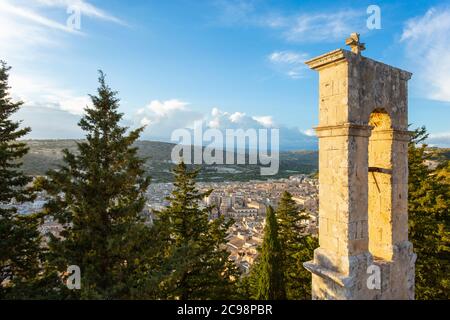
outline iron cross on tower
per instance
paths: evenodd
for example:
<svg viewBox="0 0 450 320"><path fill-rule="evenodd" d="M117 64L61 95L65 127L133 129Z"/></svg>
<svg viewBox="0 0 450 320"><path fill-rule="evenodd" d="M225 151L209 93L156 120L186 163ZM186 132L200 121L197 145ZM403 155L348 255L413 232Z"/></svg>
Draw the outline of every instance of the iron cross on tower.
<svg viewBox="0 0 450 320"><path fill-rule="evenodd" d="M350 46L352 52L359 55L361 54L361 51L363 51L367 48L365 48L365 44L360 42L360 34L358 33L352 33L349 38L346 39L346 45Z"/></svg>

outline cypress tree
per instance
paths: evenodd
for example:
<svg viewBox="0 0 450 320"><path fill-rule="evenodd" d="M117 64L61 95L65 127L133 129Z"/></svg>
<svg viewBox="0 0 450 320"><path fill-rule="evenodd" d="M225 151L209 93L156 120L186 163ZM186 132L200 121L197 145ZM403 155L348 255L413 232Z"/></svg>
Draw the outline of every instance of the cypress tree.
<svg viewBox="0 0 450 320"><path fill-rule="evenodd" d="M71 264L81 268L81 290L72 290L67 298L98 299L116 299L143 298L147 297L148 276L153 267L152 230L147 226L141 214L146 201L145 193L151 181L143 169L144 159L137 157L137 148L133 146L144 128L140 128L130 131L127 135L128 128L119 125L123 115L118 112L119 100L116 93L106 84L104 74L100 71L97 95L91 95L92 107L87 107L79 125L86 133L86 140L77 144L78 152L74 154L64 149L64 163L58 170L50 171L42 186L51 198L45 208L48 215L62 224L64 229L58 238L51 235L49 261L63 275Z"/></svg>
<svg viewBox="0 0 450 320"><path fill-rule="evenodd" d="M286 299L286 292L283 265L283 257L281 245L279 240L278 225L274 210L270 205L267 209L266 223L264 230L264 237L260 255L258 259L258 263L256 267L258 271L258 284L256 296L257 300L281 300Z"/></svg>
<svg viewBox="0 0 450 320"><path fill-rule="evenodd" d="M285 191L282 195L276 211L276 215L278 219L279 229L279 237L281 245L283 258L283 268L285 276L287 299L311 299L311 273L303 267L303 263L312 259L314 249L319 245L316 237L306 234L306 225L304 224L309 218L305 212L300 210L289 192Z"/></svg>
<svg viewBox="0 0 450 320"><path fill-rule="evenodd" d="M158 218L156 225L166 236L166 256L165 263L168 274L163 280L161 286L165 293L165 298L172 299L226 299L233 298L236 280L238 276L236 268L229 258L229 253L226 249L226 241L227 231L232 221L225 222L223 216L210 222L209 218L212 207L199 207L200 201L212 191L200 192L196 187L196 178L198 174L198 170L189 171L186 165L182 162L174 168L175 183L173 192L167 199L170 203L166 209L157 213Z"/></svg>

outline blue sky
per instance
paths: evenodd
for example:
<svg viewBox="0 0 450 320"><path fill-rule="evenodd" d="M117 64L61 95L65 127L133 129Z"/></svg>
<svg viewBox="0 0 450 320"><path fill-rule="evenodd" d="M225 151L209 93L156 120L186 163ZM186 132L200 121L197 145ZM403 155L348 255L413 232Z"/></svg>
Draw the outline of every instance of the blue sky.
<svg viewBox="0 0 450 320"><path fill-rule="evenodd" d="M13 67L11 74L12 94L26 103L17 116L34 129L29 138L77 138L83 135L75 125L89 100L86 94L95 92L98 68L104 70L112 87L120 92L121 109L126 115L125 123L132 127L147 124L143 138L167 140L174 129L191 126L194 120L204 119L211 126L220 128L237 127L281 127L291 139L307 139L303 133L310 134L318 119L317 75L303 64L304 60L344 46L345 38L353 31L359 32L368 49L362 55L414 72L409 91L409 119L415 126L426 125L431 135L430 143L450 147L450 1L385 1L341 1L183 0L154 1L136 0L0 0L0 57ZM366 25L368 5L378 5L381 10L381 30L369 30ZM68 27L66 22L70 15L66 11L73 6L81 10L81 24L79 30Z"/></svg>

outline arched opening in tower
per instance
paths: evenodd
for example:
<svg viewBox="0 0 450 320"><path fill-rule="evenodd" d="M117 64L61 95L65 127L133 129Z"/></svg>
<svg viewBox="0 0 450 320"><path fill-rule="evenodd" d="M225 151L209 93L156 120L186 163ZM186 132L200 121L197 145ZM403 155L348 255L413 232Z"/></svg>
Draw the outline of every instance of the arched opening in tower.
<svg viewBox="0 0 450 320"><path fill-rule="evenodd" d="M388 260L392 260L392 159L392 147L393 143L391 119L388 113L382 109L376 109L371 114L369 120L369 124L373 128L369 139L368 158L368 226L369 250L375 259Z"/></svg>

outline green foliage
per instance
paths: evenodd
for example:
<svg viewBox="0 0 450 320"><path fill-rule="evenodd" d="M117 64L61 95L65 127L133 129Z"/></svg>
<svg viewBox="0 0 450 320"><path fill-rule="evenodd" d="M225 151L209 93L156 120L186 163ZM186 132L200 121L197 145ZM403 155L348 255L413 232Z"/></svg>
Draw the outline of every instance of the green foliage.
<svg viewBox="0 0 450 320"><path fill-rule="evenodd" d="M77 144L77 154L64 150L64 163L58 170L50 171L46 180L42 181L44 189L51 198L44 209L48 215L62 224L64 228L59 237L50 236L48 259L54 270L64 274L69 265L78 265L81 270L81 290L72 290L67 298L98 299L117 299L144 298L152 295L151 290L146 291L154 261L153 230L146 225L141 213L145 204L145 193L149 185L150 181L143 168L144 160L137 157L137 149L132 145L138 138L142 128L127 133L127 128L119 125L123 115L118 113L119 101L115 93L106 85L104 74L100 72L98 93L91 96L93 107L85 109L85 114L78 124L86 133L86 140Z"/></svg>
<svg viewBox="0 0 450 320"><path fill-rule="evenodd" d="M239 298L246 300L258 300L258 290L260 270L261 263L260 262L260 254L254 262L250 269L248 274L241 277L238 282L238 290ZM257 249L261 252L261 247Z"/></svg>
<svg viewBox="0 0 450 320"><path fill-rule="evenodd" d="M227 231L233 221L224 222L223 216L209 222L212 207L199 208L199 202L212 191L200 192L196 189L195 182L198 170L190 171L182 161L174 170L175 180L174 189L168 199L170 205L164 210L158 213L158 218L156 225L160 230L160 234L164 235L166 241L164 266L168 272L161 282L164 298L173 299L225 299L233 298L235 289L235 281L238 276L236 268L229 258L229 253L226 249L226 241Z"/></svg>
<svg viewBox="0 0 450 320"><path fill-rule="evenodd" d="M261 300L281 300L286 299L286 293L284 273L282 247L279 238L278 223L273 208L269 206L267 210L266 224L264 230L264 237L260 255L256 267L258 282L256 295L256 299Z"/></svg>
<svg viewBox="0 0 450 320"><path fill-rule="evenodd" d="M292 196L289 192L284 192L280 200L276 213L279 225L279 237L282 248L284 269L286 282L287 299L302 300L311 299L311 273L303 267L303 263L312 259L314 250L318 245L316 238L306 233L306 223L309 219L308 215L304 212L300 211Z"/></svg>
<svg viewBox="0 0 450 320"><path fill-rule="evenodd" d="M409 146L409 201L408 205L409 217L409 237L418 256L416 263L416 299L450 299L450 223L449 206L450 202L449 173L449 160L444 161L437 169L429 169L424 162L434 156L433 152L429 152L423 142L427 137L426 131L423 127L416 130Z"/></svg>
<svg viewBox="0 0 450 320"><path fill-rule="evenodd" d="M284 191L275 214L270 207L266 221L264 244L260 251L260 255L252 267L248 276L242 278L239 286L242 296L248 299L266 299L267 295L262 295L260 289L261 281L266 283L263 287L267 287L267 267L262 267L267 264L269 254L268 250L272 250L273 257L271 261L275 261L276 267L269 267L272 271L272 277L283 279L285 293L280 293L278 297L285 297L285 299L300 300L306 300L311 298L311 274L303 267L303 263L312 259L314 250L318 247L318 242L317 238L307 234L304 222L310 218L304 212L300 211L290 193ZM276 216L275 223L268 224L272 216ZM271 240L267 243L268 236ZM276 232L272 231L275 229L279 230Z"/></svg>
<svg viewBox="0 0 450 320"><path fill-rule="evenodd" d="M17 203L33 200L33 195L27 184L31 182L31 178L24 175L20 169L22 157L28 152L26 144L17 140L29 133L31 128L20 128L20 122L12 121L11 116L21 108L22 102L13 102L9 94L8 78L10 69L5 62L0 61L0 206L0 298L14 298L19 299L31 297L30 290L36 282L40 281L39 270L42 257L40 247L41 238L37 228L40 220L38 215L22 216L18 214L16 208L8 206L13 199Z"/></svg>

